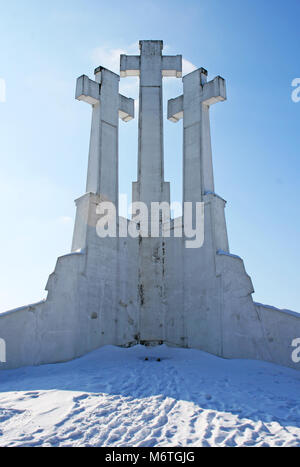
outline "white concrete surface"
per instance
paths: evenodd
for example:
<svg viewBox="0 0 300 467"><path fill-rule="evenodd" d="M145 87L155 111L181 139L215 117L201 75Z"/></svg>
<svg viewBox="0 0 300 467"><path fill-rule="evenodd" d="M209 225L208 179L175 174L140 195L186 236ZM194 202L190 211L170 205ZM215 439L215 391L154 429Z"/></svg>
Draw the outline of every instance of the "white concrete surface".
<svg viewBox="0 0 300 467"><path fill-rule="evenodd" d="M86 191L99 194L101 193L103 197L118 205L118 116L124 121L128 121L134 117L134 100L121 95L119 95L119 76L103 67L100 67L95 70L95 81L90 80L87 76L84 75L77 79L76 94L76 99L89 103L93 106L88 171Z"/></svg>

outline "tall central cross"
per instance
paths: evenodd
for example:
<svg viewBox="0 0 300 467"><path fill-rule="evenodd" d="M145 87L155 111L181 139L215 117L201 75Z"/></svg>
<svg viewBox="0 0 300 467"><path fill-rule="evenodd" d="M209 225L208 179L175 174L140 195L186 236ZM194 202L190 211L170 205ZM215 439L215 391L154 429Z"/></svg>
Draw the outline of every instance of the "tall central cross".
<svg viewBox="0 0 300 467"><path fill-rule="evenodd" d="M143 201L148 205L152 202L170 201L169 184L164 181L163 133L162 77L175 77L180 78L182 75L182 56L162 56L163 41L144 40L139 42L140 48L140 56L133 56L121 55L120 68L120 77L135 76L140 76L139 115L139 134L138 157L138 179L133 186L133 201Z"/></svg>
<svg viewBox="0 0 300 467"><path fill-rule="evenodd" d="M133 182L133 201L146 203L149 214L151 202L170 201L170 194L169 183L164 181L163 130L162 77L166 76L181 77L182 73L182 59L181 55L173 56L162 56L163 41L140 41L140 56L131 56L121 55L120 72L121 77L132 76L140 76L139 109L138 175L137 182ZM165 250L162 238L140 238L138 260L139 264L138 281L138 289L140 300L140 341L151 342L164 341L166 337L165 332L165 276L164 272Z"/></svg>

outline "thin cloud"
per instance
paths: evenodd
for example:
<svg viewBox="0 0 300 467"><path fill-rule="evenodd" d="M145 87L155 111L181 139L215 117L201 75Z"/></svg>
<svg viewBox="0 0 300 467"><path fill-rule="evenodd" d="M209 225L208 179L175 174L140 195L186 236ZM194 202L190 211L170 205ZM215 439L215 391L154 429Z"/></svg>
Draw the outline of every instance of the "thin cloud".
<svg viewBox="0 0 300 467"><path fill-rule="evenodd" d="M116 48L106 45L100 46L92 50L90 55L93 65L96 67L101 65L118 74L120 71L120 54L135 55L139 55L139 47L138 42L136 42L123 48ZM137 114L139 104L138 99L138 77L129 77L120 80L120 93L135 99L135 109ZM195 65L184 57L182 61L183 72L183 76L197 69ZM168 79L164 81L164 89L177 89L179 93L179 87L181 83L178 82L176 88L174 88L174 80ZM168 53L168 49L171 49L169 45L165 45L164 51Z"/></svg>
<svg viewBox="0 0 300 467"><path fill-rule="evenodd" d="M118 74L119 74L120 70L120 55L122 54L135 55L139 55L139 51L138 42L129 45L125 48L116 48L105 45L100 46L92 50L91 56L93 63L95 67L99 66L103 66Z"/></svg>
<svg viewBox="0 0 300 467"><path fill-rule="evenodd" d="M135 55L139 55L139 49L138 42L129 45L125 48L117 48L111 47L106 45L100 46L92 50L91 55L92 62L95 67L99 66L103 66L108 69L118 74L120 73L120 54ZM138 98L138 77L130 77L128 78L120 80L120 93L125 95L129 97Z"/></svg>
<svg viewBox="0 0 300 467"><path fill-rule="evenodd" d="M198 67L193 64L193 63L188 60L184 58L182 60L182 66L183 76L192 72L196 70Z"/></svg>
<svg viewBox="0 0 300 467"><path fill-rule="evenodd" d="M57 220L60 224L67 225L72 223L73 225L73 219L71 217L67 216L61 216L57 218Z"/></svg>

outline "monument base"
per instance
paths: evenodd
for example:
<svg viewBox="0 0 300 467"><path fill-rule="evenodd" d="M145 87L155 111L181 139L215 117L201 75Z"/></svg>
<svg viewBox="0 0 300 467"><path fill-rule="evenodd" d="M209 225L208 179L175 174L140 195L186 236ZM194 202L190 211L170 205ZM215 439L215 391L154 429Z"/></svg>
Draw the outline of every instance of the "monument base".
<svg viewBox="0 0 300 467"><path fill-rule="evenodd" d="M131 346L136 344L153 345L165 344L178 347L195 348L226 358L259 359L299 369L299 365L292 360L292 341L300 336L300 314L255 303L252 298L253 288L252 282L245 270L242 259L221 248L228 248L225 219L219 212L225 201L213 194L205 195L205 244L199 249L185 249L185 238L163 238L165 253L164 257L149 254L149 260L156 265L163 261L164 272L161 285L164 291L159 304L152 310L141 301L139 267L139 239L127 238L99 238L96 232L98 195L89 193L77 200L77 214L73 244L75 251L58 259L54 272L50 275L46 288L48 295L45 301L0 314L0 337L5 340L7 361L0 365L1 369L17 368L22 366L61 362L73 359L104 345ZM156 314L160 314L160 325L155 336ZM141 313L148 314L141 319Z"/></svg>

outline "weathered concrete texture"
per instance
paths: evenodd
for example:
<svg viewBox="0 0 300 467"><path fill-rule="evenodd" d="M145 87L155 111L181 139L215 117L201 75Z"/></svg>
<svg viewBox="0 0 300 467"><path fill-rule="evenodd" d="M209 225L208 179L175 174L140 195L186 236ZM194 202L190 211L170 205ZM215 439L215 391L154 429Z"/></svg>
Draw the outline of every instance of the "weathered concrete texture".
<svg viewBox="0 0 300 467"><path fill-rule="evenodd" d="M121 76L125 76L135 74L140 77L139 110L138 176L138 180L133 185L133 202L144 202L150 209L151 202L170 202L170 184L164 181L163 126L162 81L163 76L173 76L180 77L182 72L182 56L162 56L163 41L140 41L141 57L121 56ZM164 341L165 335L165 319L167 300L165 273L165 247L163 238L139 238L138 265L139 321L139 338L141 342L156 343Z"/></svg>
<svg viewBox="0 0 300 467"><path fill-rule="evenodd" d="M95 82L84 75L77 80L76 98L92 105L92 120L87 183L87 192L76 201L77 212L71 253L59 258L47 284L48 296L46 301L0 314L0 338L5 339L7 348L7 363L0 365L0 369L65 361L82 355L104 344L127 346L141 342L150 345L162 342L175 346L198 348L225 358L242 358L261 359L299 369L299 364L292 362L292 341L300 336L300 314L255 303L252 298L253 286L240 257L230 254L225 217L225 201L215 193L212 158L209 113L211 105L226 99L225 80L219 77L207 82L207 71L201 68L183 77L183 95L169 101L168 118L174 122L183 121L183 202L204 202L204 245L197 249L186 249L185 238L177 238L174 234L181 230L185 218L172 220L171 238L99 238L96 228L99 217L97 207L101 201L112 200L118 212L118 119L129 121L133 116L133 100L119 94L119 76L101 67L95 70ZM137 181L133 183L133 201L150 202L170 201L170 186L164 179L162 89L162 78L170 76L181 77L181 56L162 56L162 41L140 41L141 56L121 56L121 77L140 76L139 143ZM138 220L118 218L118 223L134 229L138 228Z"/></svg>
<svg viewBox="0 0 300 467"><path fill-rule="evenodd" d="M93 110L92 117L87 184L86 191L99 194L118 205L118 120L119 116L123 121L128 121L134 117L134 101L119 94L119 76L103 67L98 67L95 71L95 81L90 80L87 76L84 75L77 79L76 94L76 99L84 101L92 105Z"/></svg>

